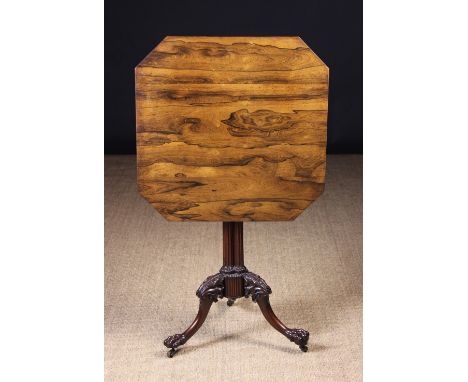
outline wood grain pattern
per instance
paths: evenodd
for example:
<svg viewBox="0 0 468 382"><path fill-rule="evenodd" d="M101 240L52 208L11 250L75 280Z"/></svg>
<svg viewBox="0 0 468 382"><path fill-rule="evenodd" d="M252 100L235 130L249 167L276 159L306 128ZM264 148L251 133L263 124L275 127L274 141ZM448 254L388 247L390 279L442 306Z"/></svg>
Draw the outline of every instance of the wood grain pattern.
<svg viewBox="0 0 468 382"><path fill-rule="evenodd" d="M298 37L166 37L142 62L136 69L137 150L139 191L166 219L176 221L230 221L293 220L322 193L324 187L326 135L328 100L328 68Z"/></svg>

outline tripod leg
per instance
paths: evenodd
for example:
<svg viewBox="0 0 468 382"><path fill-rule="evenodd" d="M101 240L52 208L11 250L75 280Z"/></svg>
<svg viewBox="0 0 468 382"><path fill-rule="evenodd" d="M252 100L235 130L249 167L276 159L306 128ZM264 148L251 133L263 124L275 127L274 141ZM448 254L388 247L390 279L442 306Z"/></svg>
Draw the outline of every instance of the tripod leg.
<svg viewBox="0 0 468 382"><path fill-rule="evenodd" d="M251 296L253 301L257 302L265 319L278 331L285 336L291 341L298 345L303 352L308 351L307 344L309 337L309 333L302 329L292 329L285 326L278 318L272 310L269 300L269 296L272 292L271 289L261 277L251 272L247 272L242 275L244 280L245 286L244 290L245 296Z"/></svg>
<svg viewBox="0 0 468 382"><path fill-rule="evenodd" d="M307 344L309 337L309 332L305 330L301 329L291 329L285 326L278 318L273 311L270 304L268 295L264 295L257 298L257 302L260 309L263 315L273 328L274 328L289 339L291 341L298 345L303 352L307 352L308 349Z"/></svg>
<svg viewBox="0 0 468 382"><path fill-rule="evenodd" d="M167 354L170 359L177 352L178 348L184 344L197 332L204 322L208 314L213 302L217 302L217 299L223 297L224 285L224 275L218 273L218 274L208 277L201 285L198 289L196 294L200 299L199 310L197 315L191 325L182 333L170 336L164 341L164 345L170 349Z"/></svg>
<svg viewBox="0 0 468 382"><path fill-rule="evenodd" d="M208 299L200 299L199 311L193 322L183 333L170 336L164 341L164 345L169 348L172 348L168 352L168 357L172 358L176 351L178 347L186 343L198 330L204 322L208 314L210 309L213 302Z"/></svg>

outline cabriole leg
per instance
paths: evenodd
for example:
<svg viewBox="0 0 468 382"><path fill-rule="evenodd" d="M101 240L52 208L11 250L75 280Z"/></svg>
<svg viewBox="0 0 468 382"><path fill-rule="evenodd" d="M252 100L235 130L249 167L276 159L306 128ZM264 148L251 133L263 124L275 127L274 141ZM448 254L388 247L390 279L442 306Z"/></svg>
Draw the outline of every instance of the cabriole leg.
<svg viewBox="0 0 468 382"><path fill-rule="evenodd" d="M307 352L308 349L307 344L309 337L309 332L303 329L292 329L285 326L278 318L273 311L270 304L268 295L264 295L257 298L257 302L260 309L263 315L270 325L297 345L303 352Z"/></svg>
<svg viewBox="0 0 468 382"><path fill-rule="evenodd" d="M209 277L201 284L196 293L200 299L199 310L197 315L191 325L182 333L170 336L164 341L164 345L170 349L167 354L170 359L176 353L178 348L184 344L197 332L204 322L208 314L213 302L217 302L218 298L222 298L224 290L224 275L219 273Z"/></svg>

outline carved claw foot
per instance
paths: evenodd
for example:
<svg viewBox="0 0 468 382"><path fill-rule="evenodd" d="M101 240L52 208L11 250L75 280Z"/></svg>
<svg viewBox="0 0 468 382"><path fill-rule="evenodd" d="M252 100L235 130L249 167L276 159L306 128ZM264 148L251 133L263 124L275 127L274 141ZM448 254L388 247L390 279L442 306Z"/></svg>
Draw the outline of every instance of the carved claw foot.
<svg viewBox="0 0 468 382"><path fill-rule="evenodd" d="M164 341L164 345L171 349L167 352L167 356L171 359L174 355L179 349L176 349L180 346L186 343L188 339L184 334L176 334L172 336L170 336L165 340Z"/></svg>
<svg viewBox="0 0 468 382"><path fill-rule="evenodd" d="M307 352L308 349L307 344L309 337L309 332L303 329L289 329L284 332L285 336L297 345L298 345L303 352Z"/></svg>
<svg viewBox="0 0 468 382"><path fill-rule="evenodd" d="M301 329L292 329L285 326L278 318L273 311L269 302L269 298L268 294L258 296L257 301L262 313L267 321L278 331L286 337L291 341L298 345L301 351L306 352L308 351L307 343L309 338L309 332L305 330Z"/></svg>
<svg viewBox="0 0 468 382"><path fill-rule="evenodd" d="M176 348L186 343L188 339L186 337L184 334L177 334L170 336L164 340L164 345L169 348Z"/></svg>
<svg viewBox="0 0 468 382"><path fill-rule="evenodd" d="M222 298L224 293L224 275L219 273L207 278L198 289L196 293L200 300L199 309L197 315L192 323L183 333L170 336L164 341L164 345L170 349L166 355L171 359L177 351L179 347L186 343L198 330L204 322L208 314L213 302L217 302L219 298Z"/></svg>
<svg viewBox="0 0 468 382"><path fill-rule="evenodd" d="M164 341L164 345L170 349L166 355L171 359L178 350L178 348L187 342L198 330L205 320L212 304L225 296L225 279L231 277L242 277L244 286L244 297L251 297L254 302L258 303L264 317L275 329L297 345L304 352L308 351L307 343L309 338L309 334L306 330L300 329L292 329L285 326L274 313L269 302L269 296L272 292L271 289L261 277L249 271L243 266L223 266L218 274L210 276L201 284L196 293L200 300L200 304L198 313L193 322L183 333L174 335L169 337ZM231 306L235 303L235 298L228 298L227 305Z"/></svg>

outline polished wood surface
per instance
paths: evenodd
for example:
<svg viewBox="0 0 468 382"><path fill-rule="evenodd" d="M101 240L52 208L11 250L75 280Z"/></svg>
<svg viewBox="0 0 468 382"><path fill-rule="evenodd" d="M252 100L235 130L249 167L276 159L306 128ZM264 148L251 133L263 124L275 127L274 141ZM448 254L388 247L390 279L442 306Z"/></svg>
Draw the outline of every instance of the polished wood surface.
<svg viewBox="0 0 468 382"><path fill-rule="evenodd" d="M166 219L174 221L248 221L293 220L323 192L325 177L325 158L328 99L328 68L299 37L193 37L166 37L136 68L136 99L138 178L139 191Z"/></svg>

